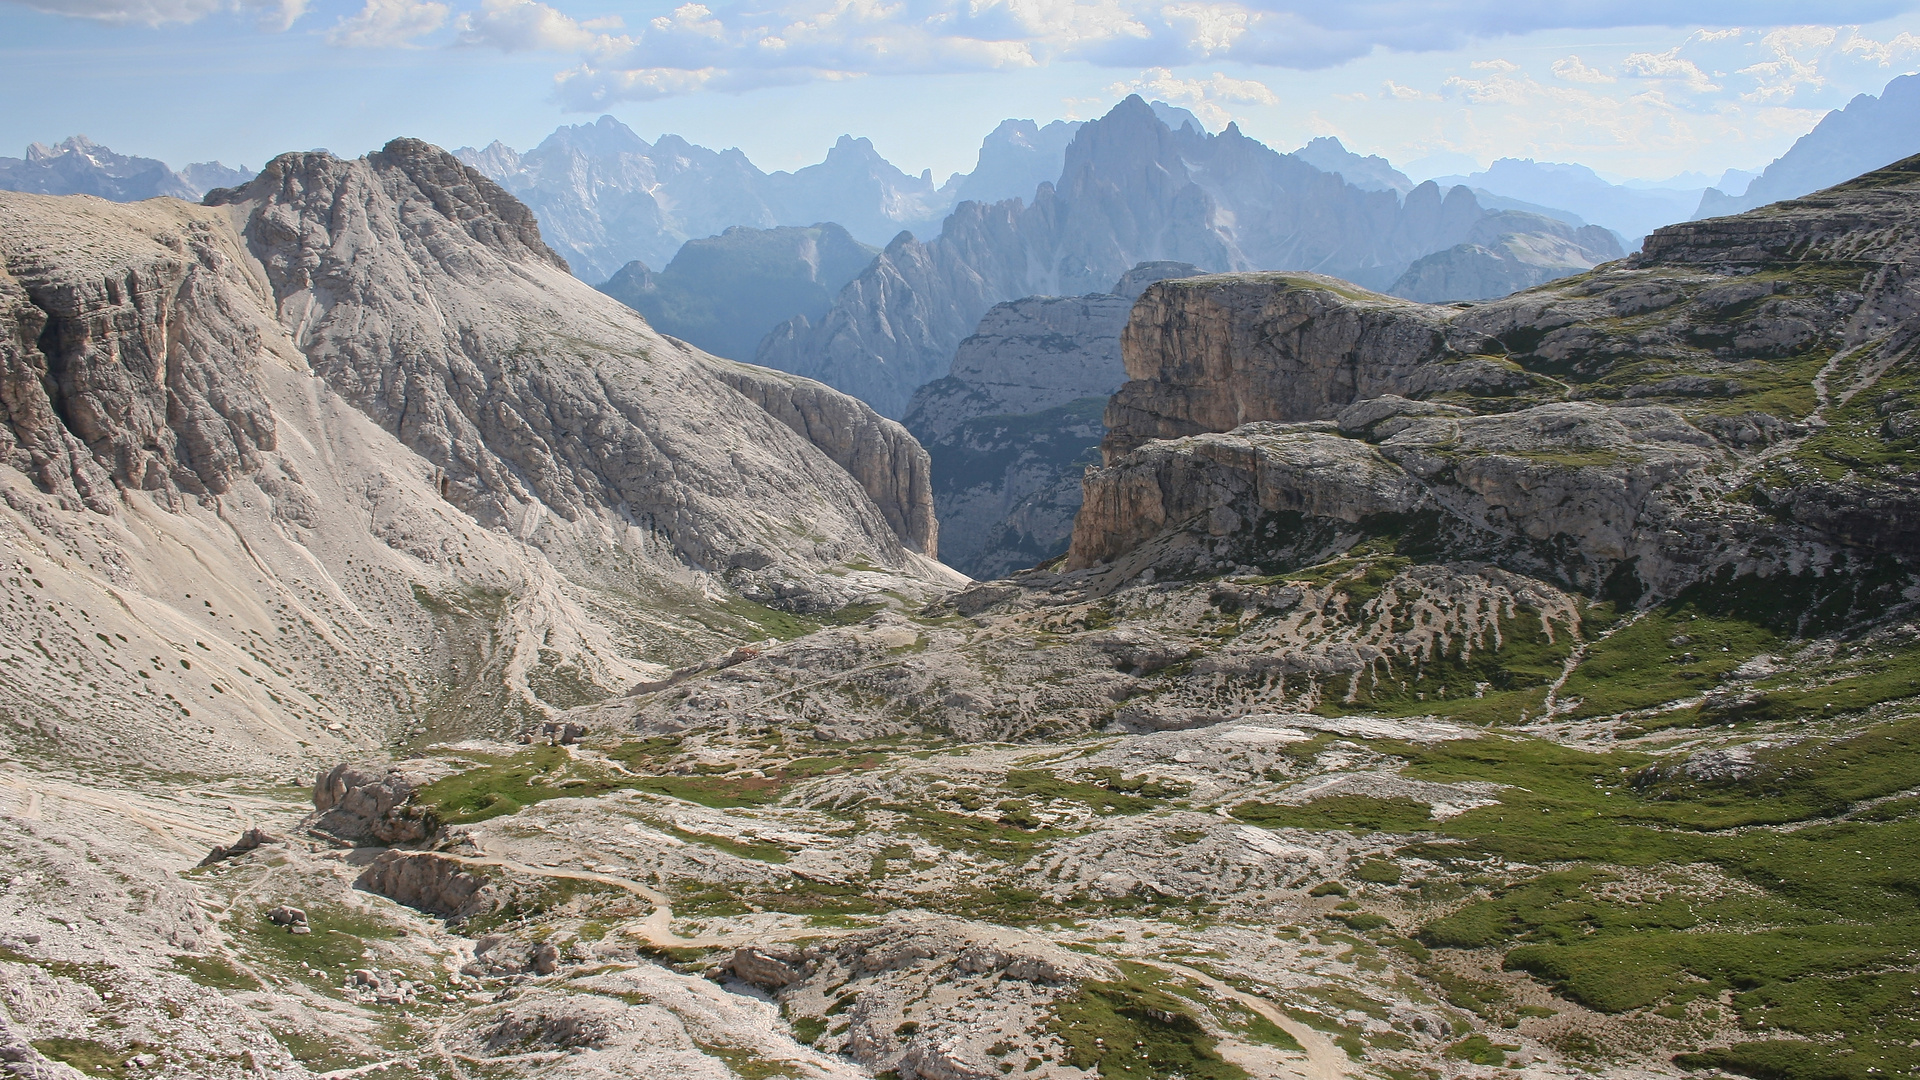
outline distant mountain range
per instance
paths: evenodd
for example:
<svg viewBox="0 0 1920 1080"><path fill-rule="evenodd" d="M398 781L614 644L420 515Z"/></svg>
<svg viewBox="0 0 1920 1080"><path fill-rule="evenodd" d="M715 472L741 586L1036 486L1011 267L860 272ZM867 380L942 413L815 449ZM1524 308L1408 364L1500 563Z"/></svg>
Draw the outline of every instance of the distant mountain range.
<svg viewBox="0 0 1920 1080"><path fill-rule="evenodd" d="M1773 202L1795 198L1823 189L1920 152L1920 75L1908 74L1891 79L1879 96L1859 94L1845 108L1832 111L1738 194L1712 187L1704 192L1693 215L1695 219L1736 214Z"/></svg>
<svg viewBox="0 0 1920 1080"><path fill-rule="evenodd" d="M796 314L817 319L826 313L839 291L871 263L879 249L858 242L842 226L830 222L815 226L760 229L734 225L718 236L688 241L663 270L656 273L636 259L598 288L640 312L659 331L681 339L717 356L750 360L762 338L783 320Z"/></svg>
<svg viewBox="0 0 1920 1080"><path fill-rule="evenodd" d="M886 415L901 416L915 388L946 375L955 349L994 304L1031 295L1078 295L1103 291L1138 262L1183 261L1207 271L1312 270L1390 292L1417 259L1464 244L1498 246L1511 236L1541 237L1525 257L1482 259L1470 292L1437 299L1478 299L1578 271L1623 253L1610 235L1539 216L1487 210L1466 188L1421 184L1406 192L1359 187L1294 155L1278 153L1232 126L1213 136L1183 117L1177 130L1163 113L1135 95L1074 133L1057 183L1040 185L1030 201L963 202L931 241L899 236L843 291L821 321L798 314L766 337L754 362L821 380L865 400ZM1502 266L1516 272L1510 280L1498 279Z"/></svg>
<svg viewBox="0 0 1920 1080"><path fill-rule="evenodd" d="M255 176L253 171L216 162L194 163L176 172L159 160L118 154L79 134L52 147L33 142L22 158L0 157L0 189L48 195L88 194L123 203L168 195L197 203L211 189L241 184Z"/></svg>
<svg viewBox="0 0 1920 1080"><path fill-rule="evenodd" d="M958 201L1030 196L1037 185L1058 176L1066 146L1080 124L1058 120L1043 127L1030 120L1006 120L982 141L977 167L936 187L930 172L910 176L880 156L868 139L842 136L821 163L791 172L762 172L738 149L714 151L669 134L650 144L610 115L592 123L561 128L524 155L497 141L482 150L462 148L454 153L526 202L541 220L543 236L588 281L606 280L633 260L663 268L688 240L714 236L737 224L763 229L835 222L860 242L883 246L903 230L929 236Z"/></svg>
<svg viewBox="0 0 1920 1080"><path fill-rule="evenodd" d="M1458 184L1472 188L1485 204L1506 209L1527 210L1565 218L1561 210L1576 216L1572 223L1599 225L1617 232L1627 246L1637 248L1641 239L1658 227L1688 218L1705 189L1704 185L1687 188L1632 186L1608 182L1585 165L1534 161L1530 159L1501 158L1486 170L1470 174L1436 177L1435 182L1445 186Z"/></svg>

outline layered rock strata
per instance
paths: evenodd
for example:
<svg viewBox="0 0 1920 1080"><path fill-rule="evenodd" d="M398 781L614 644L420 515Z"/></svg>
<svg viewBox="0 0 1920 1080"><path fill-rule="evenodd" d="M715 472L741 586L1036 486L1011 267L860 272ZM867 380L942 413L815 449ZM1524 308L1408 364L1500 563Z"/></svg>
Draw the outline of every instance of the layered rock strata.
<svg viewBox="0 0 1920 1080"><path fill-rule="evenodd" d="M1810 197L1742 216L1660 229L1634 259L1486 305L1427 307L1364 293L1321 278L1238 276L1158 283L1137 304L1123 342L1131 380L1110 403L1104 468L1089 473L1068 566L1106 564L1152 544L1188 570L1297 562L1377 535L1457 558L1481 558L1624 600L1671 595L1713 577L1795 580L1845 611L1892 603L1920 557L1912 539L1920 502L1909 459L1914 293L1911 192L1920 187L1920 161L1908 161Z"/></svg>

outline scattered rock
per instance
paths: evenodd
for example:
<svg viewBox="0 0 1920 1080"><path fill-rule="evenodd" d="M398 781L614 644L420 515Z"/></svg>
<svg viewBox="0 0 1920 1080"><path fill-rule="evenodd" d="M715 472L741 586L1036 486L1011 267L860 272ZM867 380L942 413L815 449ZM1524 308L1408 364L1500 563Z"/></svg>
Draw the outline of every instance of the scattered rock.
<svg viewBox="0 0 1920 1080"><path fill-rule="evenodd" d="M797 950L776 948L741 947L736 950L727 965L735 976L745 982L768 989L777 989L798 981L804 977L804 959Z"/></svg>
<svg viewBox="0 0 1920 1080"><path fill-rule="evenodd" d="M287 843L284 838L274 836L257 827L246 830L233 844L213 847L207 857L198 865L206 866L243 853L251 851L263 845Z"/></svg>
<svg viewBox="0 0 1920 1080"><path fill-rule="evenodd" d="M316 814L307 820L308 831L322 838L351 845L416 843L427 838L434 829L430 814L423 808L408 804L414 792L428 782L425 775L396 766L381 768L342 764L318 776L312 793Z"/></svg>
<svg viewBox="0 0 1920 1080"><path fill-rule="evenodd" d="M355 887L444 918L467 919L493 910L498 901L495 887L483 871L439 854L386 851L371 862L355 882Z"/></svg>

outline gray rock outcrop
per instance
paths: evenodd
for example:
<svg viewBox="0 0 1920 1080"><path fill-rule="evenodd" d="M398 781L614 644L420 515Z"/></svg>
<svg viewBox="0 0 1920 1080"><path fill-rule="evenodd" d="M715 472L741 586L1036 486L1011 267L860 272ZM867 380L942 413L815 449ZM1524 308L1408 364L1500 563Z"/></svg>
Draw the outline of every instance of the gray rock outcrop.
<svg viewBox="0 0 1920 1080"><path fill-rule="evenodd" d="M398 903L448 919L467 918L492 910L497 902L496 889L483 871L468 868L464 863L436 854L389 851L381 854L363 870L355 882L356 888L392 899Z"/></svg>
<svg viewBox="0 0 1920 1080"><path fill-rule="evenodd" d="M1263 274L1220 276L1162 282L1148 289L1136 304L1122 340L1129 381L1113 396L1105 416L1109 434L1103 448L1109 459L1150 439L1177 438L1209 431L1225 431L1246 422L1325 420L1356 400L1387 394L1419 397L1436 379L1449 383L1481 374L1500 383L1526 377L1516 371L1479 372L1484 361L1471 360L1460 371L1444 368L1440 361L1485 355L1486 335L1453 326L1447 311L1360 290L1344 282L1316 275Z"/></svg>
<svg viewBox="0 0 1920 1080"><path fill-rule="evenodd" d="M423 775L396 767L385 768L342 764L318 775L311 796L316 811L307 824L308 830L350 844L403 844L420 842L432 832L434 825L421 808L409 804L415 791L430 781Z"/></svg>

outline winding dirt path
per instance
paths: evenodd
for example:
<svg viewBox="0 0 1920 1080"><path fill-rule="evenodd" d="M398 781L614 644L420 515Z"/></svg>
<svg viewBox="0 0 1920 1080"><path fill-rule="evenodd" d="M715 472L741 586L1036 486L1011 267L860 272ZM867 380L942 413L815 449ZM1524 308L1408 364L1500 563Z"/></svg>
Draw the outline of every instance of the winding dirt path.
<svg viewBox="0 0 1920 1080"><path fill-rule="evenodd" d="M1176 963L1157 960L1152 964L1181 974L1253 1010L1292 1036L1305 1050L1306 1060L1297 1064L1287 1062L1303 1080L1347 1080L1357 1074L1355 1066L1344 1051L1323 1033L1293 1019L1264 998L1240 990L1205 972Z"/></svg>

